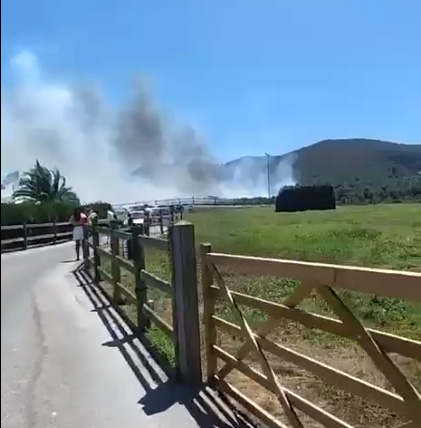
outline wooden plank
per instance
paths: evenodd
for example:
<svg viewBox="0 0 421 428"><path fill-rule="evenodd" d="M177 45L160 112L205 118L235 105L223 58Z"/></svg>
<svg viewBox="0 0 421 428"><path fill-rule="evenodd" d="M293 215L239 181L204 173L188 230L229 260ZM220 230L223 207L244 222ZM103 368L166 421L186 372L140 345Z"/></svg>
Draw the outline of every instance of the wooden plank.
<svg viewBox="0 0 421 428"><path fill-rule="evenodd" d="M144 304L142 308L143 311L145 315L173 341L174 341L174 332L172 327L165 321L154 312L150 307L145 304Z"/></svg>
<svg viewBox="0 0 421 428"><path fill-rule="evenodd" d="M288 428L286 425L279 421L268 412L259 406L246 396L237 389L230 384L214 376L212 383L216 386L223 392L230 396L239 403L249 412L255 416L263 422L267 427L272 428Z"/></svg>
<svg viewBox="0 0 421 428"><path fill-rule="evenodd" d="M113 236L119 239L127 241L128 240L132 238L132 234L130 233L124 232L117 230L113 230L111 236Z"/></svg>
<svg viewBox="0 0 421 428"><path fill-rule="evenodd" d="M417 272L387 270L307 262L289 260L254 257L215 253L211 253L206 256L209 263L232 266L244 270L248 273L256 275L271 275L298 279L306 283L318 286L328 285L333 287L362 292L390 298L400 298L421 301L421 273Z"/></svg>
<svg viewBox="0 0 421 428"><path fill-rule="evenodd" d="M353 427L328 412L309 402L302 397L286 388L283 388L287 397L292 403L296 407L304 412L318 422L327 428L353 428ZM266 376L254 369L217 346L214 346L214 350L217 357L228 363L232 364L236 369L254 381L270 391L276 394L276 390Z"/></svg>
<svg viewBox="0 0 421 428"><path fill-rule="evenodd" d="M141 275L141 271L145 269L145 255L144 248L139 239L139 236L143 228L139 226L133 226L131 231L132 235L132 254L136 269L134 274L135 286L135 291L137 299L137 326L142 333L148 329L150 325L150 320L144 315L143 306L147 304L148 300L147 293L147 285Z"/></svg>
<svg viewBox="0 0 421 428"><path fill-rule="evenodd" d="M40 228L50 227L54 226L54 223L50 222L52 223L48 223L32 224L27 224L27 228L29 229Z"/></svg>
<svg viewBox="0 0 421 428"><path fill-rule="evenodd" d="M417 421L419 426L421 426L421 395L407 378L398 368L389 357L378 345L360 322L339 297L330 287L321 287L317 290L333 311L351 331L362 347L380 371L381 371L392 386L404 399L407 409L407 413L410 419Z"/></svg>
<svg viewBox="0 0 421 428"><path fill-rule="evenodd" d="M110 242L110 246L111 252L113 256L111 260L111 270L113 279L114 287L113 292L114 292L113 296L113 300L116 305L123 303L121 298L121 294L119 288L114 285L121 281L121 277L120 262L117 258L120 253L119 240L117 237L113 236L112 232L116 229L118 225L116 220L112 220L110 223L111 235Z"/></svg>
<svg viewBox="0 0 421 428"><path fill-rule="evenodd" d="M114 285L113 279L111 274L110 274L104 269L100 266L98 266L98 270L102 277L102 278L108 282L112 285Z"/></svg>
<svg viewBox="0 0 421 428"><path fill-rule="evenodd" d="M36 240L49 239L54 238L54 234L47 234L43 235L39 235L31 236L27 236L27 241L32 241Z"/></svg>
<svg viewBox="0 0 421 428"><path fill-rule="evenodd" d="M25 239L22 237L20 237L18 238L11 239L1 240L1 245L7 245L12 243L21 242Z"/></svg>
<svg viewBox="0 0 421 428"><path fill-rule="evenodd" d="M173 295L173 321L175 336L177 370L181 381L193 385L198 385L202 383L200 337L200 329L197 276L196 267L196 258L194 228L193 224L184 221L176 224L169 229Z"/></svg>
<svg viewBox="0 0 421 428"><path fill-rule="evenodd" d="M101 281L101 276L98 269L101 265L101 258L98 251L98 248L100 244L99 239L99 235L95 229L95 227L91 228L93 246L94 258L94 271L95 277L94 279L97 284Z"/></svg>
<svg viewBox="0 0 421 428"><path fill-rule="evenodd" d="M299 309L292 308L255 297L232 291L232 295L238 304L243 305L266 312L272 317L279 320L288 319L299 323L308 328L315 328L344 337L356 340L352 331L348 328L339 320L304 311ZM367 328L367 330L380 346L387 352L392 352L421 361L421 342L398 336L373 329ZM212 286L212 291L215 297L222 297L222 292L217 286Z"/></svg>
<svg viewBox="0 0 421 428"><path fill-rule="evenodd" d="M1 230L3 231L4 229L4 231L11 230L16 230L23 229L24 226L22 224L20 225L15 225L5 226L1 226Z"/></svg>
<svg viewBox="0 0 421 428"><path fill-rule="evenodd" d="M100 234L106 235L110 236L111 234L111 230L110 228L100 227L96 227L96 231Z"/></svg>
<svg viewBox="0 0 421 428"><path fill-rule="evenodd" d="M214 293L212 293L212 287L213 281L212 274L206 262L206 255L211 252L211 244L201 244L200 250L202 288L203 300L204 337L206 344L207 377L208 381L217 373L217 359L214 352L214 346L216 343L216 329L212 317L215 312L215 300Z"/></svg>
<svg viewBox="0 0 421 428"><path fill-rule="evenodd" d="M114 285L119 288L120 292L128 299L130 303L135 304L136 304L137 300L136 296L121 283L119 282L118 282Z"/></svg>
<svg viewBox="0 0 421 428"><path fill-rule="evenodd" d="M276 343L270 341L258 335L254 334L255 338L261 347L266 350L277 356L301 367L328 382L342 389L369 400L373 400L399 414L411 417L407 413L404 401L402 397L364 381L351 376L343 372ZM220 318L214 316L213 318L215 323L218 327L235 334L242 334L241 328Z"/></svg>
<svg viewBox="0 0 421 428"><path fill-rule="evenodd" d="M265 375L271 383L275 391L276 396L289 422L293 428L303 428L298 416L285 395L284 389L280 383L278 377L275 373L265 354L263 353L261 348L256 339L257 335L254 335L253 332L238 305L232 296L231 292L217 269L212 264L211 268L212 274L220 288L222 289L225 298L228 302L235 317L238 321L241 327L241 333L246 340L250 345L251 349L259 359L262 370Z"/></svg>
<svg viewBox="0 0 421 428"><path fill-rule="evenodd" d="M136 269L136 267L134 263L130 261L119 255L117 255L116 254L115 259L121 267L127 270L133 274L135 273Z"/></svg>
<svg viewBox="0 0 421 428"><path fill-rule="evenodd" d="M63 232L57 233L57 238L62 237L68 237L73 235L73 232L71 231L69 232Z"/></svg>
<svg viewBox="0 0 421 428"><path fill-rule="evenodd" d="M22 236L23 238L23 250L27 250L28 246L28 241L27 239L28 235L28 231L26 223L24 223L23 226Z"/></svg>
<svg viewBox="0 0 421 428"><path fill-rule="evenodd" d="M140 235L138 239L139 239L141 245L143 245L147 248L153 248L158 250L167 252L169 248L169 245L168 240L163 239L159 238L149 237L144 235Z"/></svg>
<svg viewBox="0 0 421 428"><path fill-rule="evenodd" d="M111 260L113 259L113 257L112 253L100 247L97 247L97 250L100 256L103 256Z"/></svg>
<svg viewBox="0 0 421 428"><path fill-rule="evenodd" d="M161 291L170 296L173 296L173 290L171 284L167 281L163 280L160 278L145 270L141 270L141 278L146 282L147 286L151 286L157 288Z"/></svg>

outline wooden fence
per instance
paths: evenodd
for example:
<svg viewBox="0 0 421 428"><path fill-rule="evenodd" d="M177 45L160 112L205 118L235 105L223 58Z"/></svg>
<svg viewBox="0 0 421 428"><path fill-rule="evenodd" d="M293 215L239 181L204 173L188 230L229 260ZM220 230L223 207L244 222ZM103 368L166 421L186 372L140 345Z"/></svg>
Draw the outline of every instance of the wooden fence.
<svg viewBox="0 0 421 428"><path fill-rule="evenodd" d="M58 223L54 222L49 223L37 224L26 224L1 227L2 237L1 242L2 250L6 248L14 249L19 248L25 250L32 245L37 245L41 243L56 243L65 240L70 240L72 236L72 226L67 222Z"/></svg>
<svg viewBox="0 0 421 428"><path fill-rule="evenodd" d="M200 384L202 380L201 370L200 345L195 246L193 225L187 222L180 222L169 228L168 240L160 238L141 235L142 227L133 227L130 233L118 231L113 223L110 229L94 226L88 229L92 235L92 244L86 239L85 252L85 258L90 258L86 246L93 249L93 263L95 280L98 284L103 279L113 286L113 299L115 304L121 303L123 297L137 307L137 326L140 333L144 333L151 323L163 331L173 342L175 347L176 367L179 379L183 382L193 384ZM153 248L170 254L172 273L171 283L166 281L147 271L145 260L145 252L146 248ZM171 297L173 306L173 327L158 315L148 303L148 287L155 287ZM121 272L122 268L134 275L135 285L135 293L127 289L121 282ZM122 257L120 253L121 246L120 241L128 242L131 247L131 260ZM100 235L110 236L110 252L100 246ZM101 266L101 258L108 258L111 262L111 274Z"/></svg>
<svg viewBox="0 0 421 428"><path fill-rule="evenodd" d="M300 428L304 426L296 411L300 410L326 428L352 428L350 425L297 394L281 385L265 354L267 352L304 369L320 378L325 382L384 407L408 420L402 427L412 428L421 427L421 400L419 392L393 362L387 353L395 353L421 361L421 342L416 341L364 327L339 297L336 290L343 289L373 294L386 297L421 301L421 273L400 272L252 257L213 253L210 245L201 245L202 277L207 365L207 377L210 382L235 399L270 427L286 427L283 423L260 407L226 380L227 376L235 369L276 395L282 409L292 427ZM355 340L368 355L393 388L394 393L357 378L268 339L268 334L274 330L283 319L295 321L308 328L314 328ZM302 282L282 305L232 291L228 288L224 279L218 270L223 265L260 275L271 275L296 279ZM339 319L322 316L296 308L298 304L313 293L318 293ZM235 356L217 346L217 328L242 337L246 340ZM239 304L266 312L270 317L254 331L250 327L241 310ZM218 298L224 299L229 305L238 324L231 323L215 315L215 303ZM251 352L258 356L261 372L243 361ZM226 364L221 369L217 370L218 358Z"/></svg>

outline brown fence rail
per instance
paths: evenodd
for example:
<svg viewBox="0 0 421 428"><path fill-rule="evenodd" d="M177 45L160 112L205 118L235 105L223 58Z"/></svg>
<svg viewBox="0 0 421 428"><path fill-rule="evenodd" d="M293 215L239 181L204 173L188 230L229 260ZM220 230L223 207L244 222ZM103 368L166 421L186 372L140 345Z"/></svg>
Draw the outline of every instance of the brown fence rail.
<svg viewBox="0 0 421 428"><path fill-rule="evenodd" d="M116 226L113 222L110 229L95 226L88 229L92 236L92 244L85 240L85 258L89 260L89 252L88 247L94 249L93 266L97 283L103 280L107 281L113 288L113 294L112 298L115 304L123 303L122 296L137 307L137 326L141 334L149 328L151 323L164 332L174 342L177 374L182 381L197 384L201 381L200 341L194 232L193 224L182 222L171 227L167 239L141 235L143 227L132 227L130 233L116 230ZM146 248L151 248L170 253L172 272L172 282L168 282L147 271L145 260L145 252ZM148 300L148 290L152 286L172 297L173 311L173 326L170 325L156 313ZM135 280L135 293L129 290L121 283L121 269L125 269L133 275ZM129 242L131 249L131 261L121 255L121 241ZM100 235L109 236L110 250L100 247ZM111 273L107 272L101 265L101 258L108 258L111 262Z"/></svg>
<svg viewBox="0 0 421 428"><path fill-rule="evenodd" d="M407 420L407 427L421 427L421 398L420 393L394 363L387 353L392 352L421 361L421 342L364 327L345 304L335 290L343 289L421 302L421 273L392 271L272 259L267 259L212 253L210 245L201 245L202 275L207 364L207 374L209 381L231 396L270 427L285 427L284 424L243 394L227 381L227 376L235 369L275 394L289 423L295 428L304 426L296 411L301 411L326 428L351 428L349 424L290 390L282 386L266 356L265 352L296 365L338 388L389 409ZM308 328L315 328L351 339L358 343L395 390L392 392L355 377L277 343L267 337L279 324L282 319L293 320ZM297 279L303 281L281 305L230 290L218 269L221 266L235 267L257 275L273 275ZM303 299L309 297L313 292L320 296L339 319L325 317L296 308ZM242 337L246 340L234 356L217 346L217 329ZM264 311L270 318L261 324L256 331L252 330L240 309L240 305ZM231 323L215 315L215 301L221 298L227 302L238 324ZM261 372L243 361L252 353L259 358ZM218 359L226 364L217 370Z"/></svg>
<svg viewBox="0 0 421 428"><path fill-rule="evenodd" d="M56 243L62 241L70 240L72 237L72 227L70 223L66 222L50 222L52 223L34 224L27 224L8 226L2 226L1 229L2 236L1 243L2 250L13 249L19 248L25 250L30 246L46 243Z"/></svg>

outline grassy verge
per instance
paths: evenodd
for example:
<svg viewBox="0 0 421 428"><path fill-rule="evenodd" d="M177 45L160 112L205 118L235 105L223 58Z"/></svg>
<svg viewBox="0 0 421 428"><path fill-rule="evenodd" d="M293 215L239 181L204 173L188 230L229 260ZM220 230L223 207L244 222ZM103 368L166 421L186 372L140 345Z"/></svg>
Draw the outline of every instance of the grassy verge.
<svg viewBox="0 0 421 428"><path fill-rule="evenodd" d="M175 368L175 357L174 346L171 340L158 328L152 325L145 335L150 342L171 368ZM171 274L169 258L168 254L154 250L146 250L146 269L150 272L167 281L171 281ZM172 303L170 298L159 290L154 288L148 288L148 300L153 301L154 311L169 324L172 325ZM121 268L121 282L126 288L135 293L135 284L133 274ZM124 307L124 311L133 323L137 324L136 313L136 306L127 303ZM102 267L111 273L111 265L109 261L102 259ZM112 285L108 284L106 286L110 293L112 290Z"/></svg>

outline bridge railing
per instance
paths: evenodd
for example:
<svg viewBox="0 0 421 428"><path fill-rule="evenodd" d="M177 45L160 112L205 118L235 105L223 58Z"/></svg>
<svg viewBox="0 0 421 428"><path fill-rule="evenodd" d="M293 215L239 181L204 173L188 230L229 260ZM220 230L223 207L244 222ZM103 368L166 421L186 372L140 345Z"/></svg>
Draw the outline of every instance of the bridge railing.
<svg viewBox="0 0 421 428"><path fill-rule="evenodd" d="M201 245L202 278L207 365L207 375L209 382L232 397L270 427L286 428L281 421L235 387L227 378L235 369L274 394L287 420L292 427L313 426L304 424L297 409L326 428L351 428L349 424L297 393L285 387L272 366L273 358L292 364L319 378L325 383L384 407L407 422L402 427L421 427L421 394L390 357L392 352L421 362L421 342L365 327L347 306L340 294L339 289L419 302L421 301L421 273L391 271L273 259L269 259L214 253L209 245ZM308 328L317 329L353 340L362 348L392 387L388 390L353 376L290 348L268 337L284 320L294 321ZM272 275L301 281L290 296L281 304L240 293L231 290L220 272L222 267L229 270L231 277L233 268L249 275ZM296 307L305 299L318 296L337 318L322 316ZM224 332L243 339L239 349L234 356L218 345L217 335ZM247 320L243 309L248 307L267 314L268 318L254 330ZM216 314L216 302L221 298L225 308L224 314L231 313L229 320ZM250 363L249 357L259 364L260 370ZM223 362L222 368L218 368L218 362Z"/></svg>

